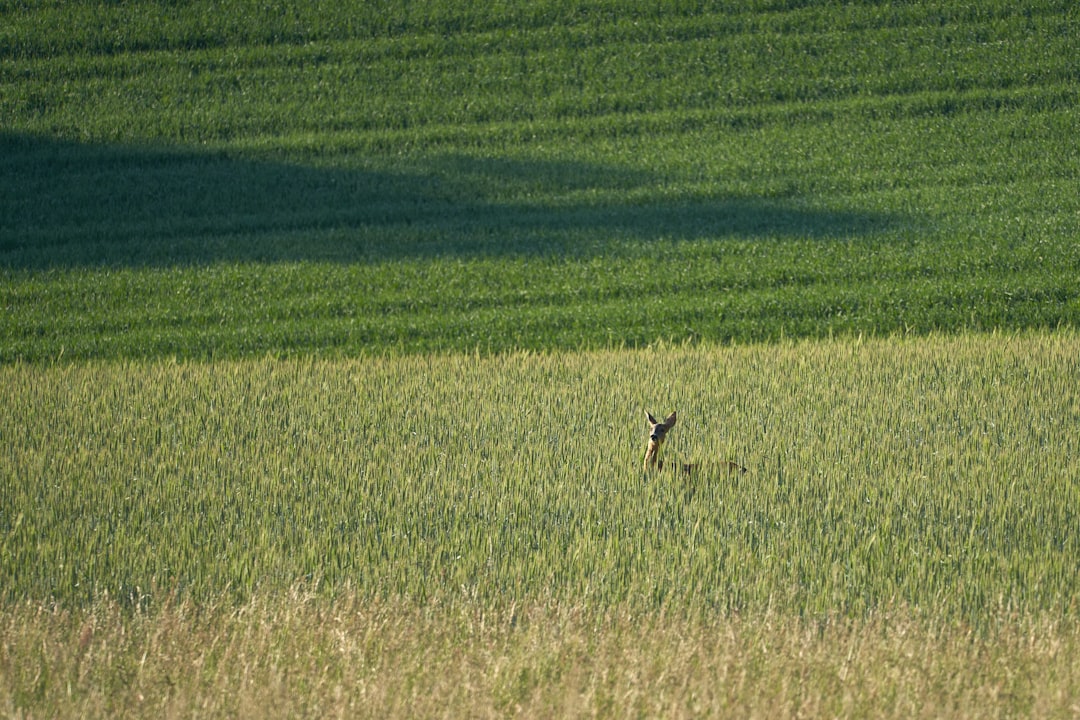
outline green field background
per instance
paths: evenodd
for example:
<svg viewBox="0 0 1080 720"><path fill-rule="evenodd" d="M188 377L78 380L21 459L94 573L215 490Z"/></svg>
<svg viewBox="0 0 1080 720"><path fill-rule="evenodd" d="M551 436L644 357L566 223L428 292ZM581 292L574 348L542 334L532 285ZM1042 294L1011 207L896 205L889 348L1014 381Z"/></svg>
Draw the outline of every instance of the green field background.
<svg viewBox="0 0 1080 720"><path fill-rule="evenodd" d="M434 2L300 5L281 13L243 3L5 6L0 25L0 361L139 357L222 358L284 354L322 355L637 346L663 341L752 342L791 337L1074 326L1080 312L1078 230L1077 12L1067 3L710 5L649 3L504 3L488 9Z"/></svg>

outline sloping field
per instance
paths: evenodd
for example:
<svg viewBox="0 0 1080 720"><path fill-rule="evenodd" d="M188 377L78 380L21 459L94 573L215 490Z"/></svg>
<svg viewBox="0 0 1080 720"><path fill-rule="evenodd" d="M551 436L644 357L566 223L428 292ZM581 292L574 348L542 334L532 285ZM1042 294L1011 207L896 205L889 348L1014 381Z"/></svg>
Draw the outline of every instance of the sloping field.
<svg viewBox="0 0 1080 720"><path fill-rule="evenodd" d="M0 359L239 356L640 346L660 340L757 341L788 337L1075 325L1080 311L1080 229L1077 13L1067 2L824 6L765 4L698 7L615 3L508 3L489 9L435 1L362 7L319 3L280 12L227 3L184 5L8 6L0 10L0 308Z"/></svg>

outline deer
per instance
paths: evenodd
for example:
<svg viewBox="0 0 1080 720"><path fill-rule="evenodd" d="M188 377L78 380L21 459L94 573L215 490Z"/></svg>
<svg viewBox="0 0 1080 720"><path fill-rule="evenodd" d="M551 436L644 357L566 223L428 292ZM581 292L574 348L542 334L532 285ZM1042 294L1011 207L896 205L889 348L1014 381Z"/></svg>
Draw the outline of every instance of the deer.
<svg viewBox="0 0 1080 720"><path fill-rule="evenodd" d="M646 411L649 438L643 462L644 469L646 473L652 470L663 471L665 462L659 458L660 450L668 434L676 423L677 415L674 411L662 421L657 420L650 412ZM680 474L695 475L700 473L702 469L702 463L688 463L678 462L668 466ZM733 461L725 460L720 462L720 470L726 474L747 473L747 468Z"/></svg>

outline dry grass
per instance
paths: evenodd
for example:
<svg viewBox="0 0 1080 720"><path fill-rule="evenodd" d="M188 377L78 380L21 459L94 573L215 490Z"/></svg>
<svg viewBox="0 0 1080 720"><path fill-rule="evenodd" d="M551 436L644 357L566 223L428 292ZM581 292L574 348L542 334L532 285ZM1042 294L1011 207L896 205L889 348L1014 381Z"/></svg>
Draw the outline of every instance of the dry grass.
<svg viewBox="0 0 1080 720"><path fill-rule="evenodd" d="M257 597L240 607L179 602L132 615L107 599L78 612L23 604L0 615L0 712L9 717L209 717L694 717L1075 717L1080 711L1080 628L1068 623L999 617L991 630L978 632L958 623L940 624L900 610L863 619L835 618L809 620L773 613L752 617L716 617L612 610L597 612L559 605L491 610L469 601L423 606L403 601L374 602L346 593L332 600L299 590L276 597Z"/></svg>

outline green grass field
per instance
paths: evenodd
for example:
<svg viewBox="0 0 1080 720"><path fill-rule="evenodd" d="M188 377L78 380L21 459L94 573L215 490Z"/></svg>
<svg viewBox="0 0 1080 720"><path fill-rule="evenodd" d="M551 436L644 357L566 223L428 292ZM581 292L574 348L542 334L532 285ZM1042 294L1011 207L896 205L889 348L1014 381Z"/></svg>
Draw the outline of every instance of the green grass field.
<svg viewBox="0 0 1080 720"><path fill-rule="evenodd" d="M1080 145L1080 13L1069 3L540 2L304 2L285 9L228 2L0 3L0 660L0 715L16 717L634 716L1075 717L1079 703L1080 502ZM644 411L680 413L665 454L706 464L702 477L643 476ZM750 468L738 478L707 471L728 457Z"/></svg>
<svg viewBox="0 0 1080 720"><path fill-rule="evenodd" d="M69 8L5 9L0 44L0 164L0 361L142 357L229 358L283 353L309 355L638 346L664 341L753 342L789 337L1074 326L1080 316L1078 153L1076 13L1054 3L952 9L949 5L693 9L616 5L510 4L479 19L469 8L433 1L361 11L320 5L272 16L232 4L169 10L155 4L87 6L94 22L76 23Z"/></svg>
<svg viewBox="0 0 1080 720"><path fill-rule="evenodd" d="M463 593L484 605L541 600L651 610L785 611L803 616L834 612L861 614L898 604L971 621L992 610L1071 612L1080 587L1076 527L1080 505L1077 393L1062 390L1080 384L1077 337L1071 334L789 344L706 350L687 348L571 355L221 362L208 365L138 364L10 368L0 371L9 453L2 466L8 519L6 601L32 596L85 604L100 595L135 599L158 585L208 600L227 588L241 599L260 589L282 589L303 578L380 597L411 597L422 603ZM664 453L705 463L730 456L750 468L746 476L643 477L644 403L683 414Z"/></svg>

